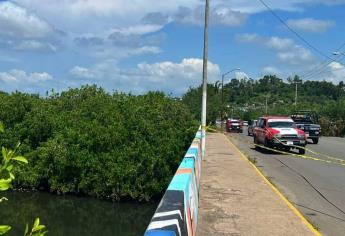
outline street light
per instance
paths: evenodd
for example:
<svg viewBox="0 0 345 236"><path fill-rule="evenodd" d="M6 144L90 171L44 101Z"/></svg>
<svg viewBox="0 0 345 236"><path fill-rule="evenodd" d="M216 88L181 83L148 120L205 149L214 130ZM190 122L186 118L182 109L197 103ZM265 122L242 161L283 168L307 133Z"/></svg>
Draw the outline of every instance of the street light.
<svg viewBox="0 0 345 236"><path fill-rule="evenodd" d="M336 51L332 53L334 56L345 55L343 52Z"/></svg>
<svg viewBox="0 0 345 236"><path fill-rule="evenodd" d="M236 69L233 69L223 74L222 75L222 82L221 97L221 128L223 131L223 122L224 116L223 118L224 108L224 97L223 95L224 91L223 93L224 80L225 76L234 71L238 71L242 69L239 68L234 68Z"/></svg>

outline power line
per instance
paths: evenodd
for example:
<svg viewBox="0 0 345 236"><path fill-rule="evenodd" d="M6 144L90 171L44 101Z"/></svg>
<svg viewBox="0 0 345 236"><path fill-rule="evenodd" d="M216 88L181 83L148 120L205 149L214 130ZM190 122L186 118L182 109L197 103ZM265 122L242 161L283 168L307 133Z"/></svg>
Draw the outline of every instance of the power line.
<svg viewBox="0 0 345 236"><path fill-rule="evenodd" d="M263 6L264 6L269 10L271 14L275 17L289 30L297 37L302 41L308 46L316 52L327 59L319 64L309 71L308 71L301 76L299 77L306 79L316 76L320 74L323 74L326 69L329 69L327 68L330 62L338 62L344 59L339 56L335 59L334 59L320 50L314 46L304 38L296 31L289 26L279 15L275 13L275 12L269 5L264 2L264 0L259 0ZM337 51L338 51L345 46L345 42L336 50Z"/></svg>
<svg viewBox="0 0 345 236"><path fill-rule="evenodd" d="M290 27L280 16L275 13L271 7L266 4L263 0L257 0L259 1L269 10L274 17L275 17L288 29L297 37L301 40L308 46L316 52L322 56L333 61L334 61L333 59L314 46L305 39L297 32Z"/></svg>
<svg viewBox="0 0 345 236"><path fill-rule="evenodd" d="M327 69L328 69L328 67L329 63L334 62L339 62L343 60L344 58L344 54L340 54L339 56L332 60L326 60L322 62L317 65L312 69L301 75L300 77L304 77L306 78L317 75L317 74L321 73ZM335 50L335 51L339 51L345 46L345 42L344 42L336 49Z"/></svg>
<svg viewBox="0 0 345 236"><path fill-rule="evenodd" d="M332 61L328 60L327 62L327 60L322 63L320 63L319 68L315 67L313 69L306 73L300 76L301 77L305 78L303 79L308 79L325 73L330 69L329 66L331 62L336 62L338 63L343 60L345 56L344 55L340 55L336 58L337 59ZM337 69L332 69L332 71L339 70Z"/></svg>
<svg viewBox="0 0 345 236"><path fill-rule="evenodd" d="M313 189L327 202L334 207L339 211L345 215L345 211L339 207L334 203L329 200L319 189L315 186L302 174L297 171L293 168L288 165L284 162L282 161L278 158L274 157L274 159L278 161L289 169L293 172L297 174L299 176Z"/></svg>
<svg viewBox="0 0 345 236"><path fill-rule="evenodd" d="M329 69L328 66L332 61L328 60L326 60L322 62L309 71L301 75L300 77L306 79L313 77L320 74L324 72L328 69ZM342 57L344 56L338 56L336 60L332 60L337 62L342 60L343 59Z"/></svg>
<svg viewBox="0 0 345 236"><path fill-rule="evenodd" d="M303 79L307 80L312 78L313 77L321 76L325 76L331 72L344 71L345 69L345 68L338 68L336 69L331 69L331 71L324 70L319 72L319 73L313 75L308 77L304 77Z"/></svg>

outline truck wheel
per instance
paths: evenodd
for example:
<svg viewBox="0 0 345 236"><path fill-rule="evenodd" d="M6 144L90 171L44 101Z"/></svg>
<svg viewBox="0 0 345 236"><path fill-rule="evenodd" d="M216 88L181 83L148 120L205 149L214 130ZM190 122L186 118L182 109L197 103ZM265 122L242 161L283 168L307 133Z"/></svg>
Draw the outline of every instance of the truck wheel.
<svg viewBox="0 0 345 236"><path fill-rule="evenodd" d="M255 145L256 144L259 144L257 140L256 135L253 135L254 143L255 146L255 150L260 150L260 147L257 145Z"/></svg>
<svg viewBox="0 0 345 236"><path fill-rule="evenodd" d="M305 153L305 149L304 148L300 148L299 150L299 154L304 155Z"/></svg>
<svg viewBox="0 0 345 236"><path fill-rule="evenodd" d="M264 146L268 148L272 148L272 147L267 139L265 139ZM265 152L269 154L272 153L272 150L266 149L265 148Z"/></svg>
<svg viewBox="0 0 345 236"><path fill-rule="evenodd" d="M318 144L319 140L319 138L312 138L312 140L314 144Z"/></svg>
<svg viewBox="0 0 345 236"><path fill-rule="evenodd" d="M255 150L257 150L257 151L261 150L261 147L257 146L259 145L255 145Z"/></svg>

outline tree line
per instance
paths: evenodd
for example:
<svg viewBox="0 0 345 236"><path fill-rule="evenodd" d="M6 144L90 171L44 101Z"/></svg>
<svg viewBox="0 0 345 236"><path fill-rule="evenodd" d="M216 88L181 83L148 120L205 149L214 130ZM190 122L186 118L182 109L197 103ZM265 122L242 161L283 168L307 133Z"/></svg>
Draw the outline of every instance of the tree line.
<svg viewBox="0 0 345 236"><path fill-rule="evenodd" d="M208 123L212 123L221 118L221 111L224 110L223 117L229 117L240 118L244 120L254 119L262 115L266 114L266 100L267 102L267 113L271 115L290 115L297 110L311 110L316 112L319 117L319 122L322 127L323 135L336 136L345 136L345 86L343 80L337 84L325 81L303 81L297 76L284 80L274 75L267 75L258 80L248 79L232 79L229 83L225 83L223 87L223 103L222 100L222 87L219 81L213 84L208 84L208 100L207 111ZM184 94L182 100L191 110L195 117L200 117L201 91L201 87L190 88L188 92ZM295 106L295 82L297 82L298 89L297 106Z"/></svg>
<svg viewBox="0 0 345 236"><path fill-rule="evenodd" d="M53 92L46 97L18 92L10 93L0 92L0 119L6 128L6 132L0 135L0 146L13 148L19 139L21 144L17 151L19 155L24 155L30 161L28 165L15 166L13 172L16 177L13 181L14 188L35 189L61 194L69 193L121 200L131 199L147 201L160 197L166 188L192 140L199 125L186 105L177 100L158 92L150 92L144 95L136 96L129 94L116 93L110 94L95 86L84 86L59 93Z"/></svg>

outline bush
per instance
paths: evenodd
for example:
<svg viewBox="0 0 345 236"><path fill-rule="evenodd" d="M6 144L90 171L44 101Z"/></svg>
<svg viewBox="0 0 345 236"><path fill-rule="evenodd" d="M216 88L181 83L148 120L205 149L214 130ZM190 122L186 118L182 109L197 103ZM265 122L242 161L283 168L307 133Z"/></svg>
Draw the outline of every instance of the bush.
<svg viewBox="0 0 345 236"><path fill-rule="evenodd" d="M0 136L0 145L9 143L10 137L22 140L22 145L19 151L26 154L29 160L29 165L17 168L15 186L19 188L42 189L58 193L65 193L84 194L93 196L110 198L115 200L128 199L148 200L161 195L167 186L190 143L197 129L197 124L186 107L182 103L157 92L153 92L140 96L136 96L116 93L112 95L95 86L86 86L79 89L71 89L60 94L54 94L47 98L18 94L7 95L0 102L0 106L15 110L16 105L10 106L14 96L20 96L19 103L29 104L19 113L17 119L7 120L0 114L0 118L9 127L8 134Z"/></svg>

